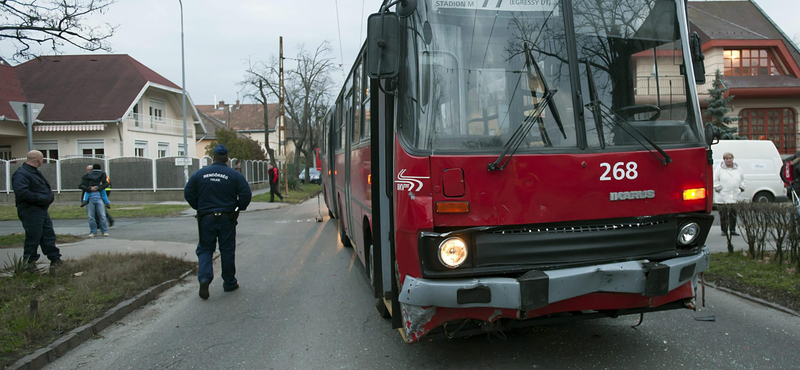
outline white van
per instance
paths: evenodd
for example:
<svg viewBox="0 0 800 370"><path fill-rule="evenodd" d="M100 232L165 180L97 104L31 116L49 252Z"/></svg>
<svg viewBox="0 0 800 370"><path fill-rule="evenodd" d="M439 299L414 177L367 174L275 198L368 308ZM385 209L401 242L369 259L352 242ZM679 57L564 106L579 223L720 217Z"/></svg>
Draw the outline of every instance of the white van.
<svg viewBox="0 0 800 370"><path fill-rule="evenodd" d="M745 176L746 182L745 190L741 195L741 200L745 201L762 202L787 201L785 189L779 174L782 163L781 157L773 142L769 140L721 140L712 146L714 165L715 170L723 161L723 153L730 152L734 157L734 162L738 164Z"/></svg>

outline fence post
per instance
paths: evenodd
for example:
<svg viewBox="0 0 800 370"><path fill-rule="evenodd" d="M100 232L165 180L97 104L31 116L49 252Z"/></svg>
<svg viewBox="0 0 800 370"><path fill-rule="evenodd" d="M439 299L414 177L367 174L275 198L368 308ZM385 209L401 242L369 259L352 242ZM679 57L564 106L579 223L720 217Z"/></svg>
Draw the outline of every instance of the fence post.
<svg viewBox="0 0 800 370"><path fill-rule="evenodd" d="M109 163L110 165L110 161L107 156L106 158L104 155L104 161L105 171L106 173L109 178L111 177L111 173Z"/></svg>
<svg viewBox="0 0 800 370"><path fill-rule="evenodd" d="M153 185L153 191L156 192L157 190L157 174L156 161L155 159L151 159L152 163L152 173L153 181L152 179Z"/></svg>
<svg viewBox="0 0 800 370"><path fill-rule="evenodd" d="M11 185L10 178L11 177L10 170L10 161L5 161L6 182L6 194L10 194Z"/></svg>
<svg viewBox="0 0 800 370"><path fill-rule="evenodd" d="M61 193L62 186L61 169L61 162L60 160L56 160L56 169L57 185L56 183L57 189L57 193Z"/></svg>

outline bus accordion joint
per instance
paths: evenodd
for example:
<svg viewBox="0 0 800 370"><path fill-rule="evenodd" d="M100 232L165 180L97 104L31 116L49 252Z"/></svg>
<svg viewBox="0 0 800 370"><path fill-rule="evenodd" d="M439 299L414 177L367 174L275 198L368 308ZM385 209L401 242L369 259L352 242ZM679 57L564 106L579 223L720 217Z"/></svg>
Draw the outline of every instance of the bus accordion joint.
<svg viewBox="0 0 800 370"><path fill-rule="evenodd" d="M469 213L469 202L463 201L452 201L450 202L436 202L436 213Z"/></svg>
<svg viewBox="0 0 800 370"><path fill-rule="evenodd" d="M687 189L683 191L683 200L685 201L690 200L694 200L705 199L706 197L706 193L705 188L696 188L694 189Z"/></svg>

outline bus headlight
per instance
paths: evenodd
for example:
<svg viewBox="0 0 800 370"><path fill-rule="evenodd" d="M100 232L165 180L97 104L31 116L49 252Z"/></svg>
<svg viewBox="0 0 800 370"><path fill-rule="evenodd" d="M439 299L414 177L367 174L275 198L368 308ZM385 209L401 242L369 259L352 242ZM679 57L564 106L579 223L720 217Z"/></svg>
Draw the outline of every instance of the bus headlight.
<svg viewBox="0 0 800 370"><path fill-rule="evenodd" d="M686 246L690 244L696 240L700 233L700 229L699 225L695 222L689 222L681 227L679 231L677 240L678 244Z"/></svg>
<svg viewBox="0 0 800 370"><path fill-rule="evenodd" d="M452 237L445 240L439 245L439 259L442 264L447 267L453 269L458 267L464 263L467 257L468 251L465 242L459 238Z"/></svg>

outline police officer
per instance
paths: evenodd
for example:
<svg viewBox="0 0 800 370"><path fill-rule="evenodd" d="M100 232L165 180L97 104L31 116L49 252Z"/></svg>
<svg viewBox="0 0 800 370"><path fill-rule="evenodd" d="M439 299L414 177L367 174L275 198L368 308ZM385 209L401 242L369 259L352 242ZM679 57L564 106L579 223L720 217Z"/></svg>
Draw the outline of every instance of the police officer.
<svg viewBox="0 0 800 370"><path fill-rule="evenodd" d="M25 238L23 256L23 261L34 262L38 260L40 256L37 252L40 244L43 252L51 262L51 266L60 266L62 263L60 251L56 246L56 236L48 211L50 204L55 200L49 183L38 169L43 164L43 155L40 151L35 150L28 152L26 162L16 170L12 176L12 186L14 191L18 217L22 223L25 231Z"/></svg>
<svg viewBox="0 0 800 370"><path fill-rule="evenodd" d="M198 277L200 285L199 295L203 300L209 297L209 286L213 278L212 257L218 240L221 257L223 288L226 293L238 289L239 285L235 275L235 236L238 213L246 209L251 200L251 191L244 176L228 166L228 151L221 143L213 151L213 164L197 171L189 180L184 190L185 199L193 209L197 210L197 215L200 239L196 251L199 260Z"/></svg>

